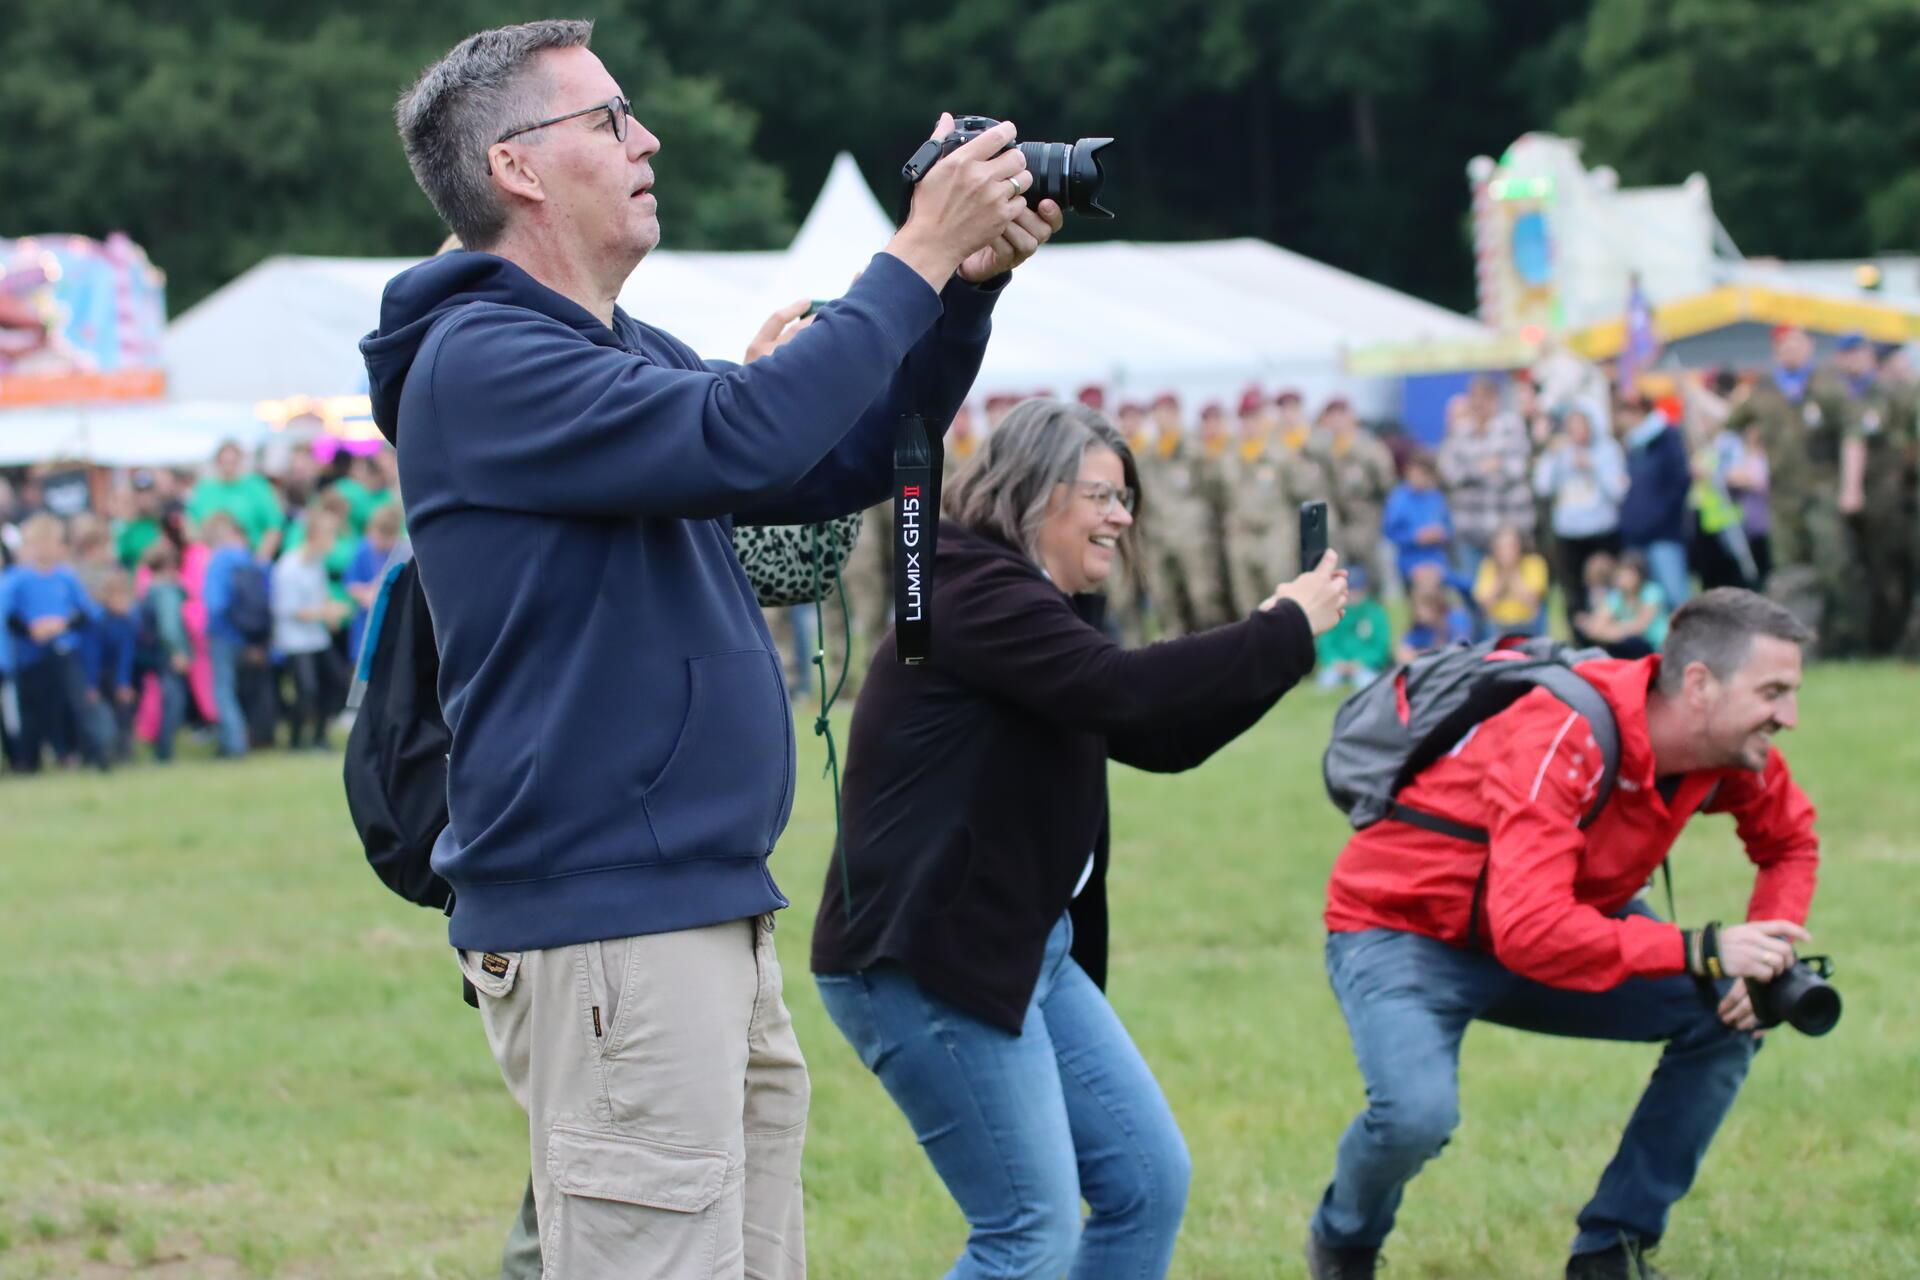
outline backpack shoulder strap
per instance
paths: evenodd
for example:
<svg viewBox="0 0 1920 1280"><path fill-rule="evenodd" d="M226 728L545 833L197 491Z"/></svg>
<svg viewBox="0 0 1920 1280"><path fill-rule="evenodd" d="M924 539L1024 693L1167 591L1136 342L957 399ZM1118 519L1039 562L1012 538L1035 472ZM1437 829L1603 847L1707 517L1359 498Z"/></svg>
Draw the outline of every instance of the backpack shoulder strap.
<svg viewBox="0 0 1920 1280"><path fill-rule="evenodd" d="M1543 662L1516 669L1514 679L1546 688L1553 696L1588 722L1602 758L1602 774L1592 802L1578 824L1583 829L1595 822L1616 788L1620 751L1618 724L1609 704L1593 684L1570 667L1561 664ZM1486 844L1491 837L1486 828L1467 825L1396 802L1385 816L1429 831L1471 843Z"/></svg>
<svg viewBox="0 0 1920 1280"><path fill-rule="evenodd" d="M395 563L387 569L381 580L362 632L362 648L346 702L348 710L358 710L365 697L368 684L372 677L375 655L395 587L413 562L409 559Z"/></svg>
<svg viewBox="0 0 1920 1280"><path fill-rule="evenodd" d="M1617 721L1611 707L1597 688L1573 668L1557 664L1544 664L1528 672L1531 681L1547 689L1560 701L1587 721L1602 757L1603 771L1592 802L1579 824L1583 829L1595 821L1607 803L1616 785L1620 758L1620 741Z"/></svg>

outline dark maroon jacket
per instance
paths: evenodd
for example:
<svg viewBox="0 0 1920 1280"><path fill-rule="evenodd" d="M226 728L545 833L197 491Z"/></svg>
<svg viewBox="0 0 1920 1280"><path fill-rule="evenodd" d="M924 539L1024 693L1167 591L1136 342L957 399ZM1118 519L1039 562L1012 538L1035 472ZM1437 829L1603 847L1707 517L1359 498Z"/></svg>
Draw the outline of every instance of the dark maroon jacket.
<svg viewBox="0 0 1920 1280"><path fill-rule="evenodd" d="M1098 597L1067 597L1024 554L998 541L943 521L934 580L931 657L919 667L898 664L891 633L879 645L852 717L841 827L813 937L812 968L819 973L849 973L883 961L901 964L926 991L1017 1034L1037 982L1047 934L1071 903L1075 927L1074 958L1103 986L1106 962L1107 760L1161 773L1191 769L1252 725L1315 663L1313 637L1303 612L1291 604L1192 636L1131 651L1117 646L1096 625ZM1072 893L1091 853L1095 873L1077 900Z"/></svg>

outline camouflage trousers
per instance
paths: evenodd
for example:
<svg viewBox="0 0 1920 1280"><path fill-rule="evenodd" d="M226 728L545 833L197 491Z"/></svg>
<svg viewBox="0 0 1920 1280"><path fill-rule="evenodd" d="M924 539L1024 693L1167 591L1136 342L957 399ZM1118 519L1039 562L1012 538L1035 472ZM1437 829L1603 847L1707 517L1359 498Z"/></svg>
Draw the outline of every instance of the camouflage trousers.
<svg viewBox="0 0 1920 1280"><path fill-rule="evenodd" d="M1163 531L1149 543L1144 565L1149 604L1161 638L1184 635L1219 625L1235 615L1227 581L1226 560L1220 545L1203 530L1182 524Z"/></svg>
<svg viewBox="0 0 1920 1280"><path fill-rule="evenodd" d="M1292 579L1299 571L1299 538L1297 521L1277 520L1270 525L1241 525L1228 529L1227 558L1230 569L1230 584L1241 614L1249 613L1268 597L1280 583Z"/></svg>
<svg viewBox="0 0 1920 1280"><path fill-rule="evenodd" d="M1851 657L1865 653L1871 605L1866 578L1858 556L1854 554L1848 523L1832 499L1775 494L1772 506L1773 567L1767 593L1818 634L1815 652L1822 657Z"/></svg>
<svg viewBox="0 0 1920 1280"><path fill-rule="evenodd" d="M1920 661L1920 513L1909 507L1905 514L1909 539L1909 607L1905 626L1896 646L1896 652L1909 660Z"/></svg>
<svg viewBox="0 0 1920 1280"><path fill-rule="evenodd" d="M1897 500L1890 504L1869 506L1854 523L1869 592L1868 645L1871 652L1881 655L1892 651L1901 637L1913 602L1915 535L1915 523L1911 514Z"/></svg>

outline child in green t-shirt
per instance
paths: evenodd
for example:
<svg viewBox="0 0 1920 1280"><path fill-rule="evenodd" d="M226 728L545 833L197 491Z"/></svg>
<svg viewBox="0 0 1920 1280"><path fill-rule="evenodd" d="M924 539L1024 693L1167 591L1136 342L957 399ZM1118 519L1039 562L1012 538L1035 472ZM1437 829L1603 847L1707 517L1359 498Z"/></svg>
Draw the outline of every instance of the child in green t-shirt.
<svg viewBox="0 0 1920 1280"><path fill-rule="evenodd" d="M1348 573L1348 607L1340 621L1316 641L1319 668L1317 679L1322 688L1365 687L1386 670L1392 659L1391 626L1384 606L1370 595L1365 570L1355 565Z"/></svg>

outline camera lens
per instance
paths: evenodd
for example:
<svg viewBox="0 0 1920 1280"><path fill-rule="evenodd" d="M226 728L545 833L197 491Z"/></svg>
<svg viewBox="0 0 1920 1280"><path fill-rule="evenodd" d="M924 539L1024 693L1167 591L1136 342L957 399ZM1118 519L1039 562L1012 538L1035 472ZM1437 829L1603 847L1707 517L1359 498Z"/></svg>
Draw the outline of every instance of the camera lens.
<svg viewBox="0 0 1920 1280"><path fill-rule="evenodd" d="M1084 138L1072 144L1039 142L1018 144L1018 149L1026 159L1032 182L1027 192L1028 205L1037 208L1041 200L1052 199L1064 210L1100 218L1113 218L1113 213L1098 203L1104 176L1098 153L1113 142L1112 138Z"/></svg>
<svg viewBox="0 0 1920 1280"><path fill-rule="evenodd" d="M1765 1024L1770 1025L1784 1021L1808 1036L1821 1036L1831 1031L1840 1020L1842 1009L1841 994L1825 980L1824 959L1819 957L1824 968L1818 969L1804 961L1797 963L1772 982L1755 988L1755 1007Z"/></svg>
<svg viewBox="0 0 1920 1280"><path fill-rule="evenodd" d="M1823 983L1811 983L1790 1006L1789 1021L1796 1029L1809 1036L1821 1036L1832 1030L1840 1020L1842 1003L1837 989Z"/></svg>

